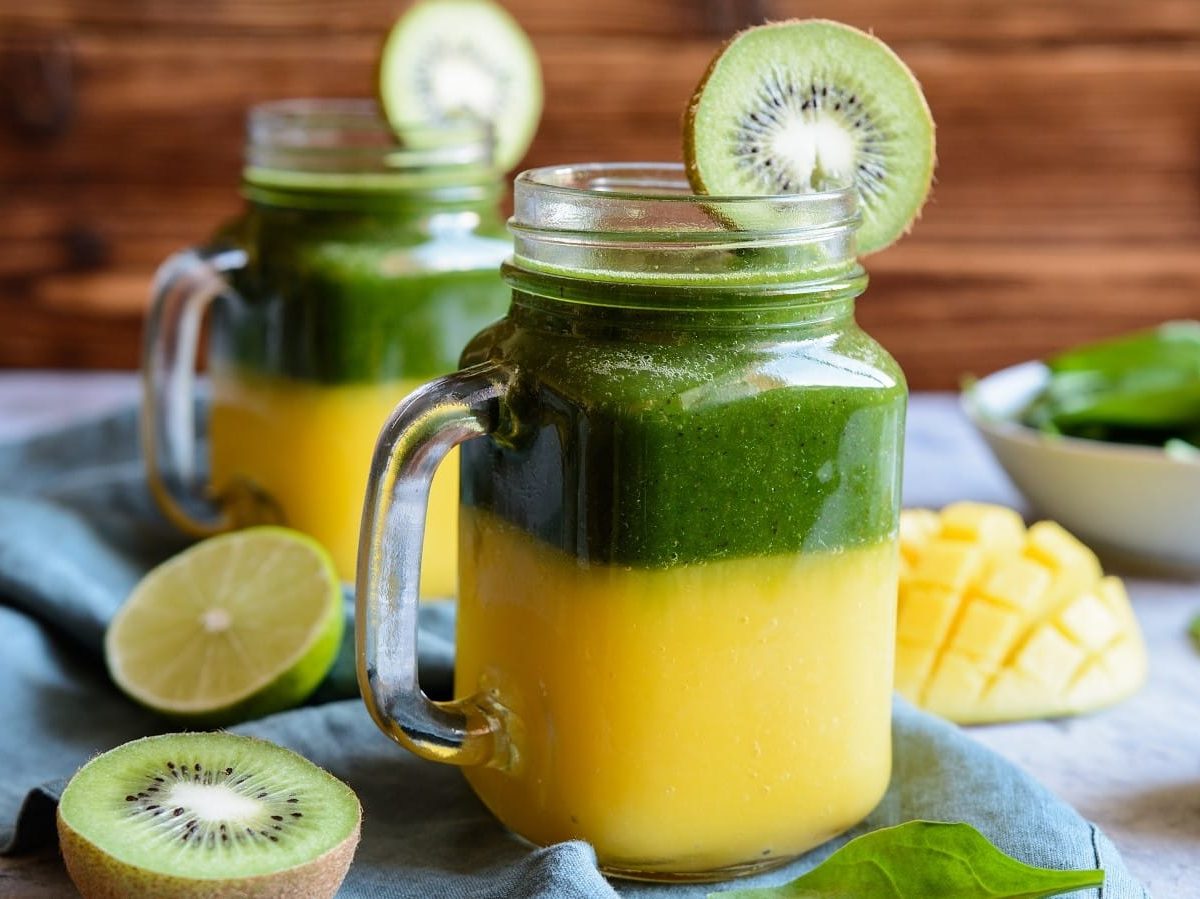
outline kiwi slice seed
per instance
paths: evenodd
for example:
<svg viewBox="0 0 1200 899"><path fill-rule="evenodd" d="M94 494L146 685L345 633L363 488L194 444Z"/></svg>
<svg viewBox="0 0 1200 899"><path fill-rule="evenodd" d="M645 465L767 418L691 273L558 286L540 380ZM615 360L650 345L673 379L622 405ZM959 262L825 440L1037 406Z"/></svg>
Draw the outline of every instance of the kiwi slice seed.
<svg viewBox="0 0 1200 899"><path fill-rule="evenodd" d="M815 192L853 183L857 189L863 221L858 234L859 251L869 253L886 247L910 227L929 192L935 160L934 127L928 106L914 75L892 50L873 36L841 23L817 19L780 22L751 28L736 35L714 58L690 102L685 117L684 153L689 180L698 194L751 196Z"/></svg>
<svg viewBox="0 0 1200 899"><path fill-rule="evenodd" d="M540 65L531 41L512 16L492 0L418 0L392 27L382 51L379 73L379 96L387 117L397 129L414 123L451 121L464 116L487 122L493 131L495 167L507 172L523 157L533 138L541 114L543 95Z"/></svg>
<svg viewBox="0 0 1200 899"><path fill-rule="evenodd" d="M344 878L358 842L362 808L350 788L299 755L269 742L226 733L187 733L138 739L92 759L71 779L61 797L57 817L63 860L83 897L153 896L157 899L243 897L333 897Z"/></svg>

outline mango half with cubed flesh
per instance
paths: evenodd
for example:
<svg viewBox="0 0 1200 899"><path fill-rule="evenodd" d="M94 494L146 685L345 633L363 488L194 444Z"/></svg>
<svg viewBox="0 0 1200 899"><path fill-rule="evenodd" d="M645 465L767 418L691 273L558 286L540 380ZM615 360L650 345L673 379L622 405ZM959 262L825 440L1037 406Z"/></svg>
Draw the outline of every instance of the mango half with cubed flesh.
<svg viewBox="0 0 1200 899"><path fill-rule="evenodd" d="M1146 681L1147 661L1145 646L1122 580L1104 576L1095 554L1058 524L1046 520L1027 528L1014 510L986 504L958 503L938 512L922 509L904 510L900 527L901 560L895 689L913 703L961 724L1073 715L1113 704L1135 692Z"/></svg>

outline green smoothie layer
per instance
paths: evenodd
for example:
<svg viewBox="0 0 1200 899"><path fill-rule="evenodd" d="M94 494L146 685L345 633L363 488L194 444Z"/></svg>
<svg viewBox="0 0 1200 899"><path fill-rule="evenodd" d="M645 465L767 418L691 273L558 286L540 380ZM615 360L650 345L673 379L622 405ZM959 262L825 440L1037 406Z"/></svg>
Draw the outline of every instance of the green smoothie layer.
<svg viewBox="0 0 1200 899"><path fill-rule="evenodd" d="M442 217L442 225L410 208L392 212L346 212L255 207L220 236L225 243L255 248L245 268L230 275L235 296L221 298L214 311L214 354L226 364L257 373L330 383L362 382L438 375L455 369L462 346L484 326L502 316L508 305L509 291L497 269L512 247L498 223L469 208L458 213L487 223L474 230L457 227L453 213Z"/></svg>
<svg viewBox="0 0 1200 899"><path fill-rule="evenodd" d="M716 559L799 551L821 551L876 542L893 535L900 496L901 439L906 394L902 375L890 357L847 318L839 323L753 330L596 328L564 316L557 324L531 316L515 305L510 320L493 326L474 340L464 356L465 364L498 357L519 371L511 401L519 432L511 445L480 439L463 445L463 499L466 504L486 509L563 550L590 561L658 567Z"/></svg>

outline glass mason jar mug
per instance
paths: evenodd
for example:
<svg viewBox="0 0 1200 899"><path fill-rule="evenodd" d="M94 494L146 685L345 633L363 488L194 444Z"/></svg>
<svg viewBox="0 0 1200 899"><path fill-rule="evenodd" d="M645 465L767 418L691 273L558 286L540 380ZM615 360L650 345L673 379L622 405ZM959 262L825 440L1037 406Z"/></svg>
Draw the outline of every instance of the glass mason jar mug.
<svg viewBox="0 0 1200 899"><path fill-rule="evenodd" d="M455 369L461 348L480 328L504 314L509 296L498 269L512 248L496 209L503 185L491 165L491 135L480 125L404 128L399 139L369 100L294 100L270 103L251 109L243 186L248 208L206 247L173 255L158 272L145 340L143 432L150 484L159 503L176 524L196 535L263 521L280 521L311 534L329 548L344 579L353 581L362 501L374 438L396 403L424 380ZM424 593L447 597L455 591L457 471L449 465L435 483L430 503ZM211 307L207 361L212 383L210 476L201 471L194 443L192 383L200 320Z"/></svg>
<svg viewBox="0 0 1200 899"><path fill-rule="evenodd" d="M516 180L510 313L468 344L459 372L426 385L397 408L377 444L364 513L358 589L359 682L369 709L382 730L420 756L461 765L473 789L504 824L536 844L584 838L610 874L649 879L717 879L780 864L852 826L876 805L888 783L901 457L906 387L894 360L854 324L853 303L867 281L854 256L855 208L851 191L773 198L711 198L691 195L678 167L615 165L533 170ZM456 700L432 704L417 684L415 627L421 532L428 483L441 457L462 443Z"/></svg>

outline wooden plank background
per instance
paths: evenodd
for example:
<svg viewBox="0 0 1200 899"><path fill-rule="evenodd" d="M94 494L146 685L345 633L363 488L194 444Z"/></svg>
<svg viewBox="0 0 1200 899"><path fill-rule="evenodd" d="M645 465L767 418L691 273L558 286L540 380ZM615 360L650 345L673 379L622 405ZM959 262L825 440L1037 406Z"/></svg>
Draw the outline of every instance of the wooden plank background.
<svg viewBox="0 0 1200 899"><path fill-rule="evenodd" d="M859 307L860 320L901 360L915 388L952 387L965 372L981 373L1076 342L1173 317L1200 317L1200 0L607 0L506 0L530 32L544 63L547 113L526 165L588 160L676 159L680 154L679 117L684 103L719 40L744 23L796 15L829 15L874 31L900 51L923 82L938 124L939 167L933 200L911 237L867 261L874 282ZM127 367L135 365L140 318L152 269L169 251L203 238L240 205L236 189L244 109L253 102L279 97L365 95L371 90L377 46L401 4L395 0L0 0L0 366Z"/></svg>

